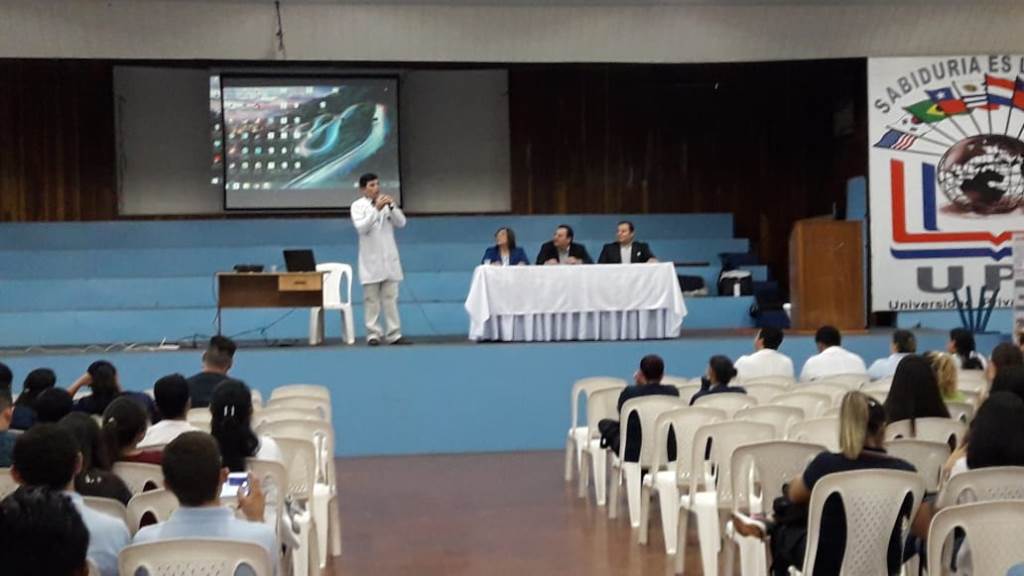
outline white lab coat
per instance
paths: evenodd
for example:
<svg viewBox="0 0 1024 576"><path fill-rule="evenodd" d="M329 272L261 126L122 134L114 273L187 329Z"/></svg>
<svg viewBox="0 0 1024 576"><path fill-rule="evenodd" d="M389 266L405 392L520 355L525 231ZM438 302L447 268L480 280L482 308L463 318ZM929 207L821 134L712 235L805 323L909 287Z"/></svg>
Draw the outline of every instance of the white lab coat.
<svg viewBox="0 0 1024 576"><path fill-rule="evenodd" d="M741 381L765 377L777 376L794 378L794 367L791 359L773 349L765 348L750 355L741 356L734 364Z"/></svg>
<svg viewBox="0 0 1024 576"><path fill-rule="evenodd" d="M359 235L359 259L358 266L359 280L363 285L389 281L399 282L404 278L396 242L394 238L394 229L406 226L406 218L399 207L386 207L381 210L375 208L371 200L364 196L354 202L350 209L351 219Z"/></svg>
<svg viewBox="0 0 1024 576"><path fill-rule="evenodd" d="M811 357L805 362L801 375L800 380L805 382L829 376L850 374L867 375L866 367L861 357L838 346L831 346L816 355Z"/></svg>

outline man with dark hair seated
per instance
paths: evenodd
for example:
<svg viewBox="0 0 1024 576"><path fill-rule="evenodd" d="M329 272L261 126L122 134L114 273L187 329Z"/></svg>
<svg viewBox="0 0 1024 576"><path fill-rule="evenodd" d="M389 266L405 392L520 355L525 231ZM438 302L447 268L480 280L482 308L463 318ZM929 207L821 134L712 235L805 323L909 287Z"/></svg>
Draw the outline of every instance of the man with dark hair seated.
<svg viewBox="0 0 1024 576"><path fill-rule="evenodd" d="M266 549L272 566L277 566L277 544L275 530L263 522L265 499L257 478L249 475L248 490L240 489L237 497L240 510L249 521L236 518L233 510L220 504L221 485L227 480L228 469L223 466L217 442L212 436L203 432L187 432L180 435L165 448L162 465L165 487L178 498L180 506L167 521L141 529L132 540L135 544L179 538L217 538L257 543Z"/></svg>
<svg viewBox="0 0 1024 576"><path fill-rule="evenodd" d="M830 376L854 374L859 375L867 375L866 367L861 357L841 347L841 334L837 328L827 325L818 329L815 335L815 343L819 353L809 358L805 363L801 372L800 380L806 382Z"/></svg>
<svg viewBox="0 0 1024 576"><path fill-rule="evenodd" d="M81 496L74 491L73 479L82 469L82 456L75 438L68 431L53 424L38 424L18 437L14 448L12 474L15 481L23 486L48 489L66 495L77 509L89 532L88 557L98 566L103 576L118 576L117 562L120 551L128 544L130 537L127 527L122 521L86 507ZM43 570L35 573L50 574Z"/></svg>
<svg viewBox="0 0 1024 576"><path fill-rule="evenodd" d="M774 327L761 327L758 332L754 342L755 353L742 356L736 360L734 366L741 380L748 380L766 377L779 377L794 378L794 367L791 359L778 351L784 339L784 334L781 329Z"/></svg>
<svg viewBox="0 0 1024 576"><path fill-rule="evenodd" d="M10 368L4 363L0 362L0 387L5 387L10 389L13 383L13 374Z"/></svg>
<svg viewBox="0 0 1024 576"><path fill-rule="evenodd" d="M61 388L50 388L45 390L37 397L32 406L36 414L36 423L56 423L72 411L74 402L72 396L68 391Z"/></svg>
<svg viewBox="0 0 1024 576"><path fill-rule="evenodd" d="M617 404L617 409L620 414L625 403L635 398L651 395L679 396L679 391L675 386L660 384L664 374L664 362L660 356L651 354L642 358L639 368L634 374L635 385L624 388L620 394ZM639 462L642 435L638 414L632 414L627 425L627 440L625 454L625 460L629 462ZM598 423L604 445L618 454L620 448L621 424L616 419L604 419ZM670 460L675 460L675 444L674 435L669 437L668 450Z"/></svg>
<svg viewBox="0 0 1024 576"><path fill-rule="evenodd" d="M45 488L21 488L0 502L0 563L4 576L86 576L88 572L87 557L90 535L79 511L73 502L62 494Z"/></svg>
<svg viewBox="0 0 1024 576"><path fill-rule="evenodd" d="M202 357L202 371L188 378L188 385L192 408L204 408L209 406L210 398L215 387L229 377L228 373L233 365L233 359L237 346L229 337L215 336L210 339L208 347Z"/></svg>
<svg viewBox="0 0 1024 576"><path fill-rule="evenodd" d="M171 374L158 379L154 386L154 394L156 405L162 417L160 422L148 428L145 436L138 446L141 449L149 447L166 445L183 433L198 430L188 422L186 416L191 406L188 381L180 374Z"/></svg>

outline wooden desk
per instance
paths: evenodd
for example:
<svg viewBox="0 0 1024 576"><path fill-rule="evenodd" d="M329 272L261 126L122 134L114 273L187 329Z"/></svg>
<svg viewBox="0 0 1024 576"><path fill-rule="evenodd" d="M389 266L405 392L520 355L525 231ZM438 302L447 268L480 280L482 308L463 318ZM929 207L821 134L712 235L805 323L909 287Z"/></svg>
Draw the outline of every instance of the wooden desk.
<svg viewBox="0 0 1024 576"><path fill-rule="evenodd" d="M217 316L218 334L221 329L221 308L309 308L323 306L323 277L326 272L289 272L251 273L223 272L216 274L217 284Z"/></svg>

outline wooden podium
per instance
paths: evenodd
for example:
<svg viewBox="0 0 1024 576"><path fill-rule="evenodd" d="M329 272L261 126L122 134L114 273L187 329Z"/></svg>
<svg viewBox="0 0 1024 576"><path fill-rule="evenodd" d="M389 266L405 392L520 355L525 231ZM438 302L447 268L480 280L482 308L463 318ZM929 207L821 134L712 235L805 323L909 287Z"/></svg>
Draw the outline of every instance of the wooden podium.
<svg viewBox="0 0 1024 576"><path fill-rule="evenodd" d="M865 328L865 305L864 292L862 223L858 221L839 221L828 218L814 218L797 221L794 225L789 242L791 314L792 327L799 330L815 330L823 325L831 325L841 330L859 330Z"/></svg>
<svg viewBox="0 0 1024 576"><path fill-rule="evenodd" d="M273 272L269 273L229 272L216 273L217 285L217 314L218 334L221 328L221 308L309 308L323 306L323 276L326 272Z"/></svg>

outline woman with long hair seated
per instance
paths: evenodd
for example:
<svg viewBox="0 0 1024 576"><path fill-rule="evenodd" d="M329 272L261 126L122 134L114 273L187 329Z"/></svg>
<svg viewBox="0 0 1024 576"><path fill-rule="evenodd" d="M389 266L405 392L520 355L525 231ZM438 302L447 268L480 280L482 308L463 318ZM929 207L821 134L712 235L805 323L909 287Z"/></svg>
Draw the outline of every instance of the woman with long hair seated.
<svg viewBox="0 0 1024 576"><path fill-rule="evenodd" d="M106 446L101 440L101 430L93 417L81 412L72 412L58 422L58 426L67 430L76 438L82 457L82 470L74 479L75 491L84 496L100 497L116 499L126 505L133 495L122 479L111 471L112 465Z"/></svg>
<svg viewBox="0 0 1024 576"><path fill-rule="evenodd" d="M20 430L26 430L36 423L36 413L33 408L33 404L40 394L46 390L55 386L56 382L56 376L53 370L48 368L39 368L31 371L24 379L22 392L18 396L14 404L14 408L10 428Z"/></svg>
<svg viewBox="0 0 1024 576"><path fill-rule="evenodd" d="M110 402L102 416L102 432L107 451L111 459L115 462L133 462L153 464L162 464L162 451L138 449L138 445L144 437L149 425L149 420L145 409L132 398L125 396L117 398Z"/></svg>
<svg viewBox="0 0 1024 576"><path fill-rule="evenodd" d="M495 234L495 245L487 248L481 262L483 264L503 266L528 265L529 261L523 249L516 245L516 238L512 229L507 227L502 227L497 230Z"/></svg>
<svg viewBox="0 0 1024 576"><path fill-rule="evenodd" d="M987 361L983 355L979 354L976 350L976 344L973 333L964 328L953 328L949 334L950 338L947 344L947 352L951 354L956 365L959 370L986 370L987 366Z"/></svg>
<svg viewBox="0 0 1024 576"><path fill-rule="evenodd" d="M950 414L942 398L936 375L928 361L921 356L911 355L901 359L894 376L884 405L889 424L909 419L912 437L916 436L916 418L936 417L949 418Z"/></svg>
<svg viewBox="0 0 1024 576"><path fill-rule="evenodd" d="M74 410L97 416L102 415L113 400L123 396L131 397L134 401L145 409L151 422L158 421L155 405L152 398L145 393L123 390L118 372L113 364L105 360L99 360L92 363L87 369L86 373L77 379L68 390L73 398L84 386L92 390L89 395L76 399L73 406Z"/></svg>
<svg viewBox="0 0 1024 576"><path fill-rule="evenodd" d="M710 358L706 373L702 379L701 388L691 398L688 404L693 405L699 398L713 394L724 393L735 393L746 394L746 390L739 386L731 386L730 383L736 378L738 373L730 359L723 355L715 355Z"/></svg>
<svg viewBox="0 0 1024 576"><path fill-rule="evenodd" d="M280 461L284 460L279 447L272 438L255 434L251 426L253 411L251 390L243 381L228 379L217 385L212 394L210 404L211 418L211 433L218 442L224 465L232 472L242 472L247 469L246 459L252 457Z"/></svg>
<svg viewBox="0 0 1024 576"><path fill-rule="evenodd" d="M775 501L775 515L771 520L762 524L739 516L733 518L737 532L745 536L770 537L773 561L771 572L774 576L786 576L791 565L798 568L803 565L806 545L808 504L815 485L825 476L835 473L869 469L883 469L915 471L914 467L906 461L887 455L884 449L886 422L886 412L880 403L863 393L852 391L845 395L841 403L839 436L841 452L822 452L810 462L804 472L785 485L783 497ZM815 574L839 574L845 546L845 521L841 502L834 494L825 503L820 530L822 535L816 555ZM890 539L888 561L890 574L898 574L902 563L900 533L897 524ZM914 523L915 534L927 529L927 523L919 514Z"/></svg>
<svg viewBox="0 0 1024 576"><path fill-rule="evenodd" d="M967 401L966 396L959 390L958 381L958 371L955 363L952 358L948 353L940 352L928 352L923 355L930 364L935 375L943 402L963 402Z"/></svg>

